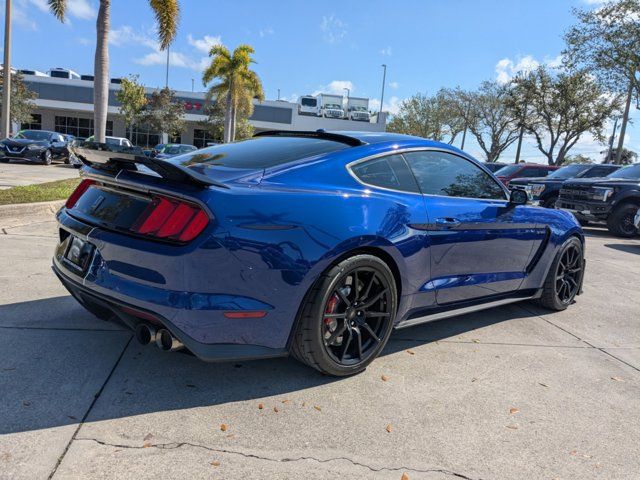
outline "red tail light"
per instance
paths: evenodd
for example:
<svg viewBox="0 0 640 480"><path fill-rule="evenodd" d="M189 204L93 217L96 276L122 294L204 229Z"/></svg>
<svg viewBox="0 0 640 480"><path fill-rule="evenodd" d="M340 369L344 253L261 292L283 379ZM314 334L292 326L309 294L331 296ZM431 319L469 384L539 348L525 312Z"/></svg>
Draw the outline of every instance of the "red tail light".
<svg viewBox="0 0 640 480"><path fill-rule="evenodd" d="M73 208L82 195L85 193L90 186L96 183L94 180L84 179L78 186L70 196L67 200L65 206L67 208Z"/></svg>
<svg viewBox="0 0 640 480"><path fill-rule="evenodd" d="M197 205L175 199L156 196L150 204L133 225L132 230L136 233L163 239L176 240L182 242L189 242L198 236L208 224L209 218L205 212Z"/></svg>

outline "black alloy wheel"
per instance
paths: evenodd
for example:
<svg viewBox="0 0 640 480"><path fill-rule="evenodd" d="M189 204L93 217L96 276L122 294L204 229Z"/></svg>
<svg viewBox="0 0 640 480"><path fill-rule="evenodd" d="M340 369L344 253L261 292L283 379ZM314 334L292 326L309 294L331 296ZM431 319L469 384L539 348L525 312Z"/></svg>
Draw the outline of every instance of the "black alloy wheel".
<svg viewBox="0 0 640 480"><path fill-rule="evenodd" d="M323 373L336 376L352 375L365 369L383 349L391 333L397 306L397 293L395 279L388 265L378 257L366 254L357 254L334 265L321 275L303 303L291 345L291 352L295 358Z"/></svg>
<svg viewBox="0 0 640 480"><path fill-rule="evenodd" d="M325 305L323 317L323 344L330 357L337 363L344 365L354 365L367 360L372 354L385 336L392 310L390 286L381 275L371 268L365 267L359 267L344 275L339 283L334 289Z"/></svg>
<svg viewBox="0 0 640 480"><path fill-rule="evenodd" d="M559 301L567 305L571 303L578 291L582 274L583 266L583 261L581 257L581 250L575 245L571 245L562 252L562 254L556 268L555 291Z"/></svg>
<svg viewBox="0 0 640 480"><path fill-rule="evenodd" d="M542 293L537 302L546 308L557 311L564 310L573 302L581 287L584 273L584 251L582 242L576 237L571 237L560 247L550 268L542 288Z"/></svg>

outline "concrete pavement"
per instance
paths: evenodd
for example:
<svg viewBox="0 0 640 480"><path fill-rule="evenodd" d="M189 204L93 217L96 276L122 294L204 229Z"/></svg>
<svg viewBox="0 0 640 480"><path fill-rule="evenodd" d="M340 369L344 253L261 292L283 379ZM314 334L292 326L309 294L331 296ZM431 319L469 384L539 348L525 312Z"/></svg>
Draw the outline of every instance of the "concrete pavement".
<svg viewBox="0 0 640 480"><path fill-rule="evenodd" d="M79 170L70 165L65 164L58 161L48 166L32 163L13 160L8 163L0 163L0 189L6 189L14 186L35 184L77 177Z"/></svg>
<svg viewBox="0 0 640 480"><path fill-rule="evenodd" d="M109 478L342 479L346 478L417 479L547 479L634 478L640 476L640 303L640 241L616 239L599 230L591 230L587 242L588 267L583 296L566 312L550 313L527 302L395 332L385 352L365 373L347 379L333 380L288 359L210 365L183 354L168 354L132 343L130 333L90 316L70 298L48 268L57 232L49 215L27 221L1 225L0 314L0 478Z"/></svg>

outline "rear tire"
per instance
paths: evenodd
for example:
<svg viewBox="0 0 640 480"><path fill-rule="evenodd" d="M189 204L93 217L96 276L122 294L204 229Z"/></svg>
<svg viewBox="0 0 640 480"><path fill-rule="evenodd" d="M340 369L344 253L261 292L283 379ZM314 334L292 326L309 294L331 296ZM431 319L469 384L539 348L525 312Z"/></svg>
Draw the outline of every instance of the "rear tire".
<svg viewBox="0 0 640 480"><path fill-rule="evenodd" d="M394 277L388 266L379 258L371 255L359 254L342 261L321 275L307 296L302 306L292 344L291 353L299 361L326 374L334 376L347 376L361 372L377 357L386 344L391 333L397 306L397 291Z"/></svg>
<svg viewBox="0 0 640 480"><path fill-rule="evenodd" d="M609 216L607 220L607 226L609 231L614 235L627 238L633 237L637 235L637 231L633 223L634 217L639 207L635 204L624 204L617 207Z"/></svg>
<svg viewBox="0 0 640 480"><path fill-rule="evenodd" d="M575 297L578 293L581 286L584 273L584 265L583 246L579 239L575 237L570 237L562 246L558 252L553 262L543 285L543 292L541 297L537 301L540 305L551 310L558 311L564 310L573 302Z"/></svg>

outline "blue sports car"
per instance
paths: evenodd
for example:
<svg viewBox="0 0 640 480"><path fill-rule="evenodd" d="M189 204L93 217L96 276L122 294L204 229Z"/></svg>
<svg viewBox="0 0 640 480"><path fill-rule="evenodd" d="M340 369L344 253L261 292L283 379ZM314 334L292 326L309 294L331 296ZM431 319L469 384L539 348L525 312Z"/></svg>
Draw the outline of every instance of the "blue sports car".
<svg viewBox="0 0 640 480"><path fill-rule="evenodd" d="M584 268L584 236L571 213L529 206L524 190L508 191L483 165L452 146L415 137L385 133L264 131L249 140L214 146L167 160L156 160L135 152L111 151L107 145L87 144L74 150L83 163L83 181L58 213L59 240L52 267L74 298L100 318L118 320L134 330L139 341L168 351L184 349L207 361L291 355L326 374L342 376L361 372L383 350L392 330L522 300L533 300L553 310L565 309L581 291Z"/></svg>

